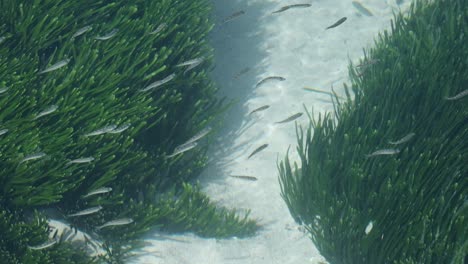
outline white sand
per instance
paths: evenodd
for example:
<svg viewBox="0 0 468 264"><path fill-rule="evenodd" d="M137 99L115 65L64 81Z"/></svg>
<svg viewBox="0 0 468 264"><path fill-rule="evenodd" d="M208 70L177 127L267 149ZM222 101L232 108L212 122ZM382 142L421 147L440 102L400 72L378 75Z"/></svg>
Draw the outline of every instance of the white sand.
<svg viewBox="0 0 468 264"><path fill-rule="evenodd" d="M142 257L131 259L130 263L206 264L217 263L247 264L298 263L319 263L323 259L307 236L298 229L281 197L278 179L277 158L283 159L287 149L291 145L291 159L297 160L295 127L293 122L282 124L272 124L299 112L304 112L303 103L309 110L313 107L315 114L333 109L329 96L303 90L306 86L331 92L332 85L338 94L343 95L343 82L348 82L348 64L351 59L355 64L363 55L362 48L370 46L380 30L389 29L392 12L397 6L393 0L360 0L375 15L369 17L360 14L350 0L318 0L314 1L288 0L215 0L215 20L220 21L236 11L245 10L245 14L217 28L213 34L213 44L215 48L216 66L212 76L220 85L223 95L240 100L227 114L225 130L220 134L218 145L212 146L212 162L200 178L204 190L216 203L230 208L251 209L251 217L259 219L265 228L252 238L219 240L199 238L192 234L167 236L176 240L165 240L155 239L157 234L149 235L151 245L144 248ZM312 7L291 9L279 14L270 14L284 5L310 2ZM280 82L271 82L256 88L256 84L263 78L272 75L282 76L287 80ZM228 177L230 173L256 176L258 181L254 182ZM346 15L347 19L342 25L328 30L324 29ZM248 155L259 146L266 143L270 145L248 160ZM269 109L250 116L248 112L263 105L270 105ZM305 128L308 124L307 115L303 115L296 121ZM245 67L252 69L237 79L232 78ZM406 0L400 8L407 9L410 0Z"/></svg>

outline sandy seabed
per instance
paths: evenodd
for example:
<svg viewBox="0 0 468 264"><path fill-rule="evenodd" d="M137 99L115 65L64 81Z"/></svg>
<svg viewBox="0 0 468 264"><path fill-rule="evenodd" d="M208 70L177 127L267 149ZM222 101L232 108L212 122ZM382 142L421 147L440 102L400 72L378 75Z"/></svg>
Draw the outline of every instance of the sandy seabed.
<svg viewBox="0 0 468 264"><path fill-rule="evenodd" d="M258 219L263 228L256 236L242 239L233 238L220 240L200 238L192 234L166 235L162 238L156 233L147 236L148 246L142 249L140 256L130 260L129 263L204 264L226 263L231 264L267 264L326 263L309 238L293 220L286 205L281 197L278 178L277 161L283 159L289 146L291 160L297 160L295 123L307 128L309 123L303 104L309 111L313 109L315 114L333 111L333 106L329 95L303 90L307 87L330 92L332 87L337 94L344 96L343 83L349 83L348 66L350 61L356 64L363 55L363 49L371 46L378 33L389 28L394 12L407 10L410 4L408 0L399 5L393 0L359 0L373 15L365 15L354 6L351 0L214 0L214 18L217 24L212 34L212 44L215 49L215 69L211 74L221 89L220 94L238 102L226 115L225 126L215 145L211 146L211 162L199 179L204 190L217 204L242 211L251 210L250 217ZM312 4L308 7L292 8L280 13L271 13L291 4ZM282 76L285 81L271 80L257 87L257 83L268 76ZM248 181L232 177L228 175L249 175L257 177L259 181ZM305 113L293 122L274 124L300 112ZM267 148L248 159L249 155L262 144L268 144ZM346 21L337 27L324 30L343 17L347 17ZM241 10L245 13L225 23L224 19ZM268 109L249 115L250 111L268 104Z"/></svg>

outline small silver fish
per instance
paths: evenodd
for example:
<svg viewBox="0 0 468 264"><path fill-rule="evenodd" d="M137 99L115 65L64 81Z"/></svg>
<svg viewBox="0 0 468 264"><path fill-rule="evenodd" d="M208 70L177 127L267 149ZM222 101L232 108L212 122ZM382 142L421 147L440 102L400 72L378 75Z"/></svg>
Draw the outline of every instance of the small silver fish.
<svg viewBox="0 0 468 264"><path fill-rule="evenodd" d="M109 125L107 126L106 126L97 130L96 130L84 135L86 137L99 135L107 133L111 133L110 132L115 130L118 127L115 125Z"/></svg>
<svg viewBox="0 0 468 264"><path fill-rule="evenodd" d="M104 223L103 225L97 227L97 229L101 229L105 227L115 226L124 225L128 224L133 223L133 219L129 218L124 218L120 219L114 220Z"/></svg>
<svg viewBox="0 0 468 264"><path fill-rule="evenodd" d="M272 12L272 14L283 12L289 9L294 8L304 8L311 7L311 4L291 4L293 5L288 5L283 7L276 11Z"/></svg>
<svg viewBox="0 0 468 264"><path fill-rule="evenodd" d="M246 67L241 70L235 75L234 75L233 79L237 80L238 79L243 75L250 71L251 69L250 67Z"/></svg>
<svg viewBox="0 0 468 264"><path fill-rule="evenodd" d="M94 38L97 40L107 40L113 37L118 33L119 29L115 28L117 29L114 29L105 35L97 37Z"/></svg>
<svg viewBox="0 0 468 264"><path fill-rule="evenodd" d="M467 94L468 96L468 89L467 89L452 97L446 97L443 99L448 100L457 100L462 98L466 96Z"/></svg>
<svg viewBox="0 0 468 264"><path fill-rule="evenodd" d="M304 114L302 113L299 113L295 114L281 121L275 122L276 124L285 123L292 121L302 116Z"/></svg>
<svg viewBox="0 0 468 264"><path fill-rule="evenodd" d="M0 94L2 94L9 90L9 87L3 87L5 88L0 88Z"/></svg>
<svg viewBox="0 0 468 264"><path fill-rule="evenodd" d="M366 227L365 230L365 234L368 235L371 231L373 228L373 221L370 221Z"/></svg>
<svg viewBox="0 0 468 264"><path fill-rule="evenodd" d="M251 181L255 181L259 180L257 178L253 176L243 175L228 175L231 177L242 179Z"/></svg>
<svg viewBox="0 0 468 264"><path fill-rule="evenodd" d="M160 24L154 31L153 31L148 34L156 34L163 30L167 27L167 24L165 23Z"/></svg>
<svg viewBox="0 0 468 264"><path fill-rule="evenodd" d="M189 71L200 65L203 61L199 61L199 62L193 64L188 67L187 68L184 72L184 74Z"/></svg>
<svg viewBox="0 0 468 264"><path fill-rule="evenodd" d="M2 37L4 36L0 37L0 45L6 38L7 37Z"/></svg>
<svg viewBox="0 0 468 264"><path fill-rule="evenodd" d="M355 8L363 14L367 16L373 16L372 12L370 11L359 2L355 1L352 2L352 3Z"/></svg>
<svg viewBox="0 0 468 264"><path fill-rule="evenodd" d="M35 250L39 250L47 248L52 246L57 243L57 240L52 240L36 246L28 246L29 249Z"/></svg>
<svg viewBox="0 0 468 264"><path fill-rule="evenodd" d="M176 65L176 67L188 66L186 70L183 72L185 73L191 70L201 64L205 58L204 57L200 57L195 59L186 61Z"/></svg>
<svg viewBox="0 0 468 264"><path fill-rule="evenodd" d="M35 118L34 119L34 120L46 115L50 114L54 112L58 109L58 106L54 105L53 105L51 106L50 106L43 111L37 114Z"/></svg>
<svg viewBox="0 0 468 264"><path fill-rule="evenodd" d="M130 127L130 124L125 124L121 126L111 130L105 133L117 134L115 133L120 133L124 131Z"/></svg>
<svg viewBox="0 0 468 264"><path fill-rule="evenodd" d="M191 143L197 141L207 135L212 129L212 128L208 126L196 134L186 142L183 145Z"/></svg>
<svg viewBox="0 0 468 264"><path fill-rule="evenodd" d="M43 152L39 152L37 153L31 154L24 157L20 162L21 163L31 160L34 160L42 158L46 156L47 155Z"/></svg>
<svg viewBox="0 0 468 264"><path fill-rule="evenodd" d="M330 26L325 29L328 29L334 28L340 25L346 21L347 19L347 17L344 17L340 19L336 22Z"/></svg>
<svg viewBox="0 0 468 264"><path fill-rule="evenodd" d="M248 157L248 159L249 159L256 154L261 151L268 147L268 144L264 144L262 145L253 151Z"/></svg>
<svg viewBox="0 0 468 264"><path fill-rule="evenodd" d="M238 17L246 13L244 12L246 11L241 10L236 12L235 12L230 15L223 20L222 23L223 24L233 20Z"/></svg>
<svg viewBox="0 0 468 264"><path fill-rule="evenodd" d="M175 78L175 74L174 73L169 75L168 76L161 80L156 81L150 84L146 87L140 90L142 92L144 92L153 89L162 85L170 81Z"/></svg>
<svg viewBox="0 0 468 264"><path fill-rule="evenodd" d="M251 111L249 114L250 115L256 112L262 111L267 109L271 106L267 105L266 105L259 107Z"/></svg>
<svg viewBox="0 0 468 264"><path fill-rule="evenodd" d="M38 73L41 74L49 72L54 71L63 67L67 65L70 61L70 59L64 59L52 65L44 70Z"/></svg>
<svg viewBox="0 0 468 264"><path fill-rule="evenodd" d="M381 149L383 150L379 150L367 155L366 154L366 158L368 158L381 155L393 155L398 153L401 151L398 149Z"/></svg>
<svg viewBox="0 0 468 264"><path fill-rule="evenodd" d="M173 153L165 157L169 158L173 157L179 154L183 153L196 147L197 146L197 142L188 142L190 143L185 143L176 147L173 152Z"/></svg>
<svg viewBox="0 0 468 264"><path fill-rule="evenodd" d="M1 129L0 132L0 136L5 134L10 130L6 129Z"/></svg>
<svg viewBox="0 0 468 264"><path fill-rule="evenodd" d="M181 63L176 65L175 67L191 66L191 65L199 63L203 61L204 59L204 57L197 57L199 58L192 59Z"/></svg>
<svg viewBox="0 0 468 264"><path fill-rule="evenodd" d="M67 163L68 164L76 164L89 163L93 161L95 159L92 157L84 157L86 158L81 158L72 160Z"/></svg>
<svg viewBox="0 0 468 264"><path fill-rule="evenodd" d="M66 215L69 217L82 216L92 214L98 212L104 208L101 206L95 206L97 207L93 207L76 212L77 213Z"/></svg>
<svg viewBox="0 0 468 264"><path fill-rule="evenodd" d="M84 27L79 29L73 34L71 38L72 38L72 39L77 37L93 29L92 28L91 26L86 26Z"/></svg>
<svg viewBox="0 0 468 264"><path fill-rule="evenodd" d="M81 198L87 198L87 197L99 194L107 193L112 191L112 188L110 187L103 187L99 188L88 193Z"/></svg>
<svg viewBox="0 0 468 264"><path fill-rule="evenodd" d="M287 80L283 77L279 76L270 76L268 77L267 77L263 79L256 84L256 88L265 83L269 81L275 80L278 81L282 81Z"/></svg>
<svg viewBox="0 0 468 264"><path fill-rule="evenodd" d="M415 136L415 133L411 133L413 132L410 133L402 138L396 141L389 141L390 144L397 145L404 143L408 141Z"/></svg>

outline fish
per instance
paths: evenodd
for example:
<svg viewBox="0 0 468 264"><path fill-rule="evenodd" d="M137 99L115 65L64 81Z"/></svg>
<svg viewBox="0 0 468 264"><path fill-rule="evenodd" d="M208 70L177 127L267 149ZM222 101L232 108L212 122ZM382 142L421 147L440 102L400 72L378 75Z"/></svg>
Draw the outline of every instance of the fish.
<svg viewBox="0 0 468 264"><path fill-rule="evenodd" d="M230 15L223 20L222 23L223 24L233 20L238 17L245 14L245 11L241 10L236 12L235 12Z"/></svg>
<svg viewBox="0 0 468 264"><path fill-rule="evenodd" d="M186 61L176 65L175 67L177 67L190 66L183 72L185 73L191 70L199 65L203 62L205 58L202 56L200 57Z"/></svg>
<svg viewBox="0 0 468 264"><path fill-rule="evenodd" d="M112 188L110 187L102 187L100 188L99 188L90 192L83 196L81 197L83 198L87 198L87 197L99 194L107 193L112 191Z"/></svg>
<svg viewBox="0 0 468 264"><path fill-rule="evenodd" d="M85 158L80 158L69 161L67 164L74 164L89 163L95 159L92 157L83 157Z"/></svg>
<svg viewBox="0 0 468 264"><path fill-rule="evenodd" d="M367 16L373 16L372 12L371 12L359 2L355 1L352 2L352 3L355 8L363 14Z"/></svg>
<svg viewBox="0 0 468 264"><path fill-rule="evenodd" d="M4 36L0 37L0 44L4 42L3 41L7 38L6 37L2 37Z"/></svg>
<svg viewBox="0 0 468 264"><path fill-rule="evenodd" d="M128 224L133 223L133 219L129 218L124 218L120 219L114 220L104 223L103 225L97 227L97 229L101 229L107 227L113 226L124 225Z"/></svg>
<svg viewBox="0 0 468 264"><path fill-rule="evenodd" d="M415 133L411 133L413 132L410 133L402 138L396 141L389 141L389 145L390 144L396 145L404 143L408 141L415 136Z"/></svg>
<svg viewBox="0 0 468 264"><path fill-rule="evenodd" d="M150 84L146 87L140 90L142 92L144 92L158 87L170 81L175 78L175 74L173 73L169 75L168 76L161 80L156 81Z"/></svg>
<svg viewBox="0 0 468 264"><path fill-rule="evenodd" d="M296 114L295 114L281 121L277 122L275 122L276 124L285 123L292 121L302 116L304 114L302 113L298 113Z"/></svg>
<svg viewBox="0 0 468 264"><path fill-rule="evenodd" d="M184 72L184 74L189 71L201 64L203 61L204 60L201 60L197 62L192 64L188 67L187 68Z"/></svg>
<svg viewBox="0 0 468 264"><path fill-rule="evenodd" d="M283 12L289 9L294 8L304 8L311 7L311 4L291 4L293 5L288 5L283 7L276 11L272 12L272 14Z"/></svg>
<svg viewBox="0 0 468 264"><path fill-rule="evenodd" d="M54 105L52 105L50 106L43 111L37 114L34 118L34 120L46 115L50 114L54 112L58 109L58 106Z"/></svg>
<svg viewBox="0 0 468 264"><path fill-rule="evenodd" d="M467 89L452 97L446 97L443 99L448 100L457 100L462 98L466 96L467 94L468 96L468 89Z"/></svg>
<svg viewBox="0 0 468 264"><path fill-rule="evenodd" d="M153 31L148 34L156 34L163 30L167 27L167 24L165 23L160 24L154 31Z"/></svg>
<svg viewBox="0 0 468 264"><path fill-rule="evenodd" d="M261 151L268 147L268 144L264 144L262 145L253 151L248 157L248 159L249 159L256 154Z"/></svg>
<svg viewBox="0 0 468 264"><path fill-rule="evenodd" d="M170 158L182 153L183 153L196 147L197 146L197 142L188 142L190 143L185 143L176 147L173 152L172 154L165 156L168 158Z"/></svg>
<svg viewBox="0 0 468 264"><path fill-rule="evenodd" d="M381 155L393 155L398 153L401 151L398 149L381 149L383 150L379 150L367 155L366 154L366 158L368 158Z"/></svg>
<svg viewBox="0 0 468 264"><path fill-rule="evenodd" d="M228 175L231 177L242 179L248 180L251 181L255 181L259 180L257 178L253 176L243 175Z"/></svg>
<svg viewBox="0 0 468 264"><path fill-rule="evenodd" d="M184 143L183 145L184 145L197 141L207 135L212 129L212 128L208 126L196 134L191 138Z"/></svg>
<svg viewBox="0 0 468 264"><path fill-rule="evenodd" d="M120 133L124 131L130 127L130 124L125 124L121 126L113 129L105 133L117 134L115 133Z"/></svg>
<svg viewBox="0 0 468 264"><path fill-rule="evenodd" d="M84 27L79 29L73 34L71 38L72 38L72 39L77 37L93 29L92 28L91 26L86 26Z"/></svg>
<svg viewBox="0 0 468 264"><path fill-rule="evenodd" d="M119 29L115 28L117 29L114 29L105 35L97 37L94 38L97 40L107 40L113 37L118 33Z"/></svg>
<svg viewBox="0 0 468 264"><path fill-rule="evenodd" d="M177 67L190 66L194 64L201 63L204 59L204 57L197 57L199 58L192 59L181 63L174 66Z"/></svg>
<svg viewBox="0 0 468 264"><path fill-rule="evenodd" d="M283 77L279 76L270 76L268 77L267 77L263 79L256 84L256 88L257 88L261 85L269 81L273 80L282 81L287 80Z"/></svg>
<svg viewBox="0 0 468 264"><path fill-rule="evenodd" d="M92 214L98 212L104 208L101 206L95 206L97 207L93 207L76 212L77 213L66 215L69 217L82 216Z"/></svg>
<svg viewBox="0 0 468 264"><path fill-rule="evenodd" d="M27 247L33 250L39 250L47 248L52 246L57 243L57 240L52 240L36 246L29 246Z"/></svg>
<svg viewBox="0 0 468 264"><path fill-rule="evenodd" d="M110 132L115 130L118 127L115 125L109 125L107 126L106 126L97 130L96 130L84 135L86 137L99 135L107 133L111 133Z"/></svg>
<svg viewBox="0 0 468 264"><path fill-rule="evenodd" d="M3 87L5 88L0 88L0 94L2 94L8 91L9 89L9 87Z"/></svg>
<svg viewBox="0 0 468 264"><path fill-rule="evenodd" d="M5 134L10 130L6 129L1 129L0 132L0 136Z"/></svg>
<svg viewBox="0 0 468 264"><path fill-rule="evenodd" d="M334 28L340 25L347 20L347 17L344 17L340 19L336 22L330 26L325 29L329 29Z"/></svg>
<svg viewBox="0 0 468 264"><path fill-rule="evenodd" d="M41 74L49 72L54 71L63 67L67 65L70 61L70 59L64 59L52 65L44 70L38 73Z"/></svg>
<svg viewBox="0 0 468 264"><path fill-rule="evenodd" d="M243 69L236 74L233 78L234 79L238 79L243 75L251 70L251 68L249 67L247 67Z"/></svg>
<svg viewBox="0 0 468 264"><path fill-rule="evenodd" d="M370 221L366 227L365 230L365 234L368 235L371 231L373 227L373 221Z"/></svg>
<svg viewBox="0 0 468 264"><path fill-rule="evenodd" d="M46 156L46 153L42 152L38 152L38 153L31 154L24 157L20 162L21 163L31 160L34 160L42 158Z"/></svg>
<svg viewBox="0 0 468 264"><path fill-rule="evenodd" d="M256 112L262 111L267 109L271 106L267 105L266 105L259 107L251 111L249 114L250 115Z"/></svg>

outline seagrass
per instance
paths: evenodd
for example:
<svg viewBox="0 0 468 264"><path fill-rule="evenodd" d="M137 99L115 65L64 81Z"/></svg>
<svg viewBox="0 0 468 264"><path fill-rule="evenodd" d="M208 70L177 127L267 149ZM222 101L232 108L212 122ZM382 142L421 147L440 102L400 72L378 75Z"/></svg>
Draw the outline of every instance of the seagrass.
<svg viewBox="0 0 468 264"><path fill-rule="evenodd" d="M122 263L141 235L152 227L158 226L161 230L192 231L201 236L220 237L252 235L259 228L254 221L237 215L235 211L215 206L193 183L207 162L206 150L216 131L222 124L220 116L230 104L215 96L218 89L207 75L212 66L213 52L206 37L214 25L210 20L211 5L208 0L186 1L163 0L159 1L65 1L39 0L34 1L0 1L0 89L5 89L0 95L0 172L0 205L5 211L4 217L12 215L21 220L36 209L53 209L55 213L82 231L94 233L104 241L107 254L100 259L114 263ZM25 224L36 233L41 228L41 236L26 232L1 233L0 238L10 242L15 234L24 236L15 247L1 248L2 255L20 259L34 253L26 246L46 242L47 230L41 225ZM174 148L208 126L214 130L199 142L197 149L169 158ZM60 255L65 259L73 254L63 249L67 243L59 243L34 254L42 254L54 263ZM115 228L111 227L96 232L96 228L106 222L120 218L132 218L132 223ZM200 65L188 71L176 64L200 57L205 57ZM175 79L145 92L145 87L170 75L175 73ZM80 211L102 205L102 210L85 216L65 217ZM113 189L108 192L83 199L84 195L102 187ZM30 263L48 263L40 259L29 258ZM162 24L168 25L159 32L150 34ZM5 230L16 230L10 221ZM91 260L83 256L83 263Z"/></svg>
<svg viewBox="0 0 468 264"><path fill-rule="evenodd" d="M464 0L415 1L407 15L397 14L391 24L391 30L380 33L372 48L364 50L364 58L359 64L369 64L364 71L350 65L351 85L345 85L347 100L341 100L334 94L335 112L322 114L315 118L310 113L311 125L307 128L297 127L299 161L290 161L288 155L278 165L282 195L296 221L305 226L321 254L331 263L465 263L468 250L468 209L467 205L468 187L468 110L466 97L455 100L446 99L461 93L468 88L468 38L468 2ZM390 144L412 133L413 137L398 145ZM379 150L391 155L369 155Z"/></svg>

